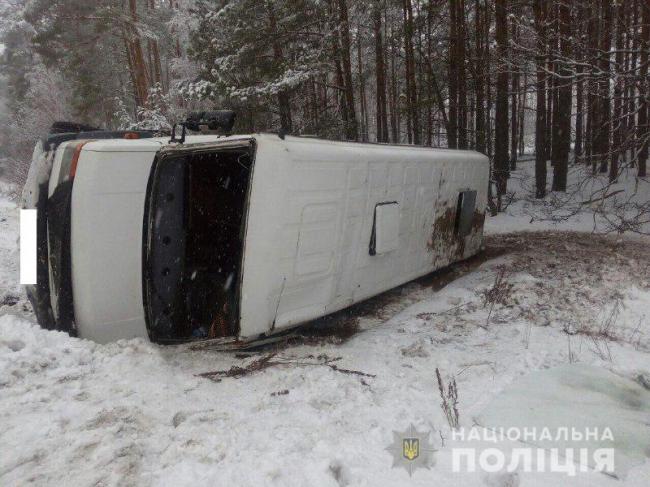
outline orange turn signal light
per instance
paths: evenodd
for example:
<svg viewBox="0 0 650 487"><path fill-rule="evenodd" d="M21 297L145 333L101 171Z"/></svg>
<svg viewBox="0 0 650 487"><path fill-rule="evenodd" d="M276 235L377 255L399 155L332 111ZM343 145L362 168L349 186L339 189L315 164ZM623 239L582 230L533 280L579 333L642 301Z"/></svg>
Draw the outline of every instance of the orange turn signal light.
<svg viewBox="0 0 650 487"><path fill-rule="evenodd" d="M70 168L69 175L72 180L75 177L77 166L81 151L83 147L86 143L91 142L91 140L87 140L78 144L75 148L75 150L70 164Z"/></svg>

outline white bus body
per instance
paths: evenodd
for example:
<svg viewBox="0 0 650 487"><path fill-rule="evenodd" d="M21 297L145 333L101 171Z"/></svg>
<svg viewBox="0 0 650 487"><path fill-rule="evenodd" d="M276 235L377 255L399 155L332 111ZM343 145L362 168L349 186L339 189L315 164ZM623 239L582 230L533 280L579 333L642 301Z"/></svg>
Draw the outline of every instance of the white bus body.
<svg viewBox="0 0 650 487"><path fill-rule="evenodd" d="M207 338L246 342L267 336L344 308L477 253L481 245L489 175L488 159L477 152L388 145L338 142L298 137L257 134L248 136L189 136L184 144L169 144L167 137L132 140L115 139L84 142L78 155L70 206L70 270L75 331L81 337L101 342L144 336L162 342Z"/></svg>

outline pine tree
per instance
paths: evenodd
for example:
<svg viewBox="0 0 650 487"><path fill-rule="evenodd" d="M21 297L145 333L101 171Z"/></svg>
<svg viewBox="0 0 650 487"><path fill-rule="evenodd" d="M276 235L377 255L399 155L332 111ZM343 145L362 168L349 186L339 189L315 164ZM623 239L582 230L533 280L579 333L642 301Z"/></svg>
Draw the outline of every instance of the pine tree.
<svg viewBox="0 0 650 487"><path fill-rule="evenodd" d="M199 7L200 23L191 38L191 55L204 66L199 81L188 84L184 91L187 95L211 100L233 108L247 106L257 112L257 117L265 117L286 131L293 130L291 98L294 91L304 83L326 70L326 59L331 58L326 47L337 33L318 31L326 23L326 13L319 2L308 0L284 0L260 3L254 0L233 0L226 2L200 2ZM344 91L345 78L349 75L342 75L342 84L338 87Z"/></svg>

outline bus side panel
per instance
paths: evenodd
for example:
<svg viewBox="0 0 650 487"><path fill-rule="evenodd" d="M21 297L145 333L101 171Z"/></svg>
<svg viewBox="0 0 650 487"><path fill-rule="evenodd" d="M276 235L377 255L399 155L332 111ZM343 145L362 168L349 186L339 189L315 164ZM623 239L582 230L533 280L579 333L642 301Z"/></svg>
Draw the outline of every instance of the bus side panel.
<svg viewBox="0 0 650 487"><path fill-rule="evenodd" d="M149 175L155 152L97 152L83 149L78 163L72 196L71 219L71 249L74 310L79 336L102 343L114 340L138 337L147 337L142 297L142 238L145 194Z"/></svg>
<svg viewBox="0 0 650 487"><path fill-rule="evenodd" d="M285 161L287 153L280 144L270 143L268 138L258 138L250 189L242 267L242 273L240 309L240 338L253 338L273 331L277 307L285 286L292 270L283 266L281 260L282 256L292 253L297 244L295 237L286 234L284 224L286 207L284 203L287 182L292 176L289 171L289 166Z"/></svg>
<svg viewBox="0 0 650 487"><path fill-rule="evenodd" d="M262 139L259 144L252 189L244 263L241 317L241 337L248 338L290 327L346 307L474 254L480 249L487 194L488 164L486 158L475 153L459 151L428 151L417 148L333 144L322 141L287 138L287 142ZM399 244L397 249L377 256L369 252L375 207L390 202L399 204ZM466 190L475 191L475 204L469 235L458 236L455 222L459 194Z"/></svg>

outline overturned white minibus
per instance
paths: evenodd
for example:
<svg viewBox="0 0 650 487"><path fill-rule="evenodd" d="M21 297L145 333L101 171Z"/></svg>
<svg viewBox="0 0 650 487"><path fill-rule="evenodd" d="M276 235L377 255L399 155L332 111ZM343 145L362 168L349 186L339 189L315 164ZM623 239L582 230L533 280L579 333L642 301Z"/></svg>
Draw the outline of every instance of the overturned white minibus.
<svg viewBox="0 0 650 487"><path fill-rule="evenodd" d="M39 283L27 290L41 324L101 342L142 336L161 343L206 339L246 344L341 309L476 253L480 249L487 196L489 165L486 157L476 152L389 145L340 142L270 134L189 136L181 143L143 133L127 133L101 139L93 132L85 132L37 149L24 197L24 207L39 208Z"/></svg>

